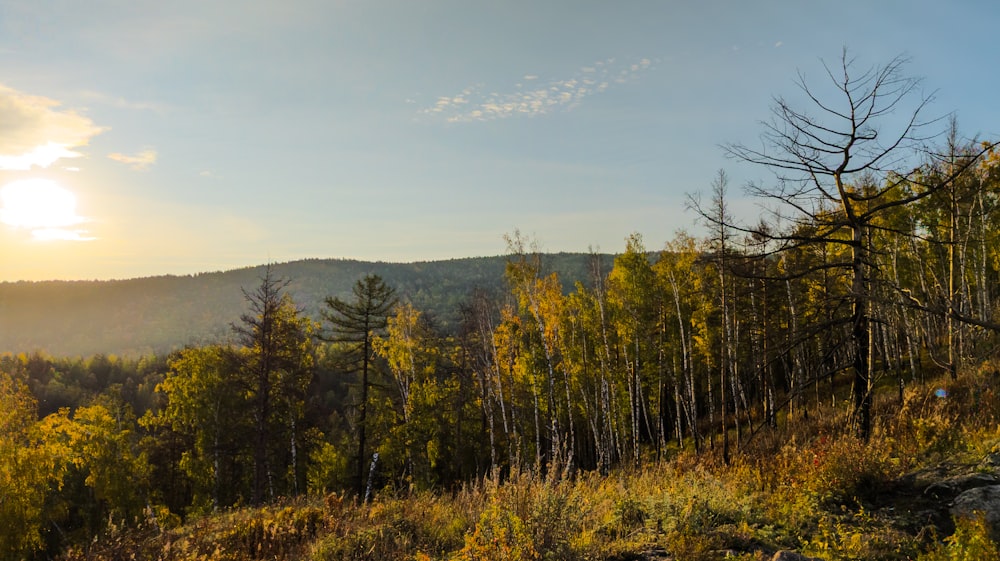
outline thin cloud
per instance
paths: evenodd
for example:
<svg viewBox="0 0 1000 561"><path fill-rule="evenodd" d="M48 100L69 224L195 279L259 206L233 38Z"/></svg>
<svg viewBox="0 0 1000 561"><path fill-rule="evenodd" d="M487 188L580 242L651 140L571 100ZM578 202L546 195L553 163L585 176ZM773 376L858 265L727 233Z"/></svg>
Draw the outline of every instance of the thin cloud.
<svg viewBox="0 0 1000 561"><path fill-rule="evenodd" d="M31 95L0 85L0 134L0 170L14 170L25 171L35 167L47 168L59 159L81 157L80 153L72 149L87 145L90 139L107 129L95 125L92 120L71 110L61 109L58 101L45 97Z"/></svg>
<svg viewBox="0 0 1000 561"><path fill-rule="evenodd" d="M86 99L92 102L111 106L116 108L141 111L152 111L160 113L164 112L167 108L162 104L154 102L128 100L120 96L116 97L104 93L91 90L86 90L81 93L82 98Z"/></svg>
<svg viewBox="0 0 1000 561"><path fill-rule="evenodd" d="M646 58L626 64L618 64L612 57L581 68L568 78L536 82L539 77L533 74L525 74L522 80L534 82L529 86L517 82L511 92L485 91L484 86L480 84L466 88L456 95L439 97L433 104L420 110L420 115L443 119L448 122L464 122L487 121L518 116L533 116L546 114L559 110L572 110L589 96L607 91L614 84L625 84L652 67L654 60Z"/></svg>
<svg viewBox="0 0 1000 561"><path fill-rule="evenodd" d="M99 239L90 235L84 230L72 230L53 228L48 229L37 229L32 231L32 238L38 241L91 241Z"/></svg>
<svg viewBox="0 0 1000 561"><path fill-rule="evenodd" d="M130 166L133 169L139 171L145 171L157 161L157 154L156 150L150 149L145 149L133 155L128 155L118 152L109 154L108 158Z"/></svg>

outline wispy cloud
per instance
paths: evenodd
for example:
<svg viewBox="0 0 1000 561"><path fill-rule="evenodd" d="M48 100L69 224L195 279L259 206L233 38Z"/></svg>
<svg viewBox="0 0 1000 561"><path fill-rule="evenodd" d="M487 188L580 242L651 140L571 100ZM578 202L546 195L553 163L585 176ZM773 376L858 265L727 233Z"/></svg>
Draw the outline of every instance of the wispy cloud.
<svg viewBox="0 0 1000 561"><path fill-rule="evenodd" d="M39 241L92 241L98 238L91 236L84 230L73 230L54 228L48 228L46 229L36 229L32 231L32 238Z"/></svg>
<svg viewBox="0 0 1000 561"><path fill-rule="evenodd" d="M456 95L439 97L433 104L418 111L421 115L444 119L448 122L463 122L486 121L521 116L532 116L545 114L560 110L570 110L576 107L587 97L604 92L615 85L624 84L651 68L655 61L647 57L628 64L609 58L579 69L569 77L544 81L534 74L525 74L522 79L530 84L516 83L512 91L505 92L487 91L483 83L465 88Z"/></svg>
<svg viewBox="0 0 1000 561"><path fill-rule="evenodd" d="M91 138L107 129L98 126L90 119L71 110L61 109L59 102L45 97L31 95L0 85L0 139L0 170L29 170L35 166L46 168L59 159L79 157L81 154L71 149L86 145Z"/></svg>
<svg viewBox="0 0 1000 561"><path fill-rule="evenodd" d="M163 104L155 102L128 100L123 97L110 95L104 93L91 90L86 90L80 93L82 98L94 103L107 105L121 109L162 112L168 108Z"/></svg>
<svg viewBox="0 0 1000 561"><path fill-rule="evenodd" d="M152 149L145 149L133 155L128 155L118 152L109 154L108 158L128 165L133 169L139 171L144 171L157 161L157 151Z"/></svg>

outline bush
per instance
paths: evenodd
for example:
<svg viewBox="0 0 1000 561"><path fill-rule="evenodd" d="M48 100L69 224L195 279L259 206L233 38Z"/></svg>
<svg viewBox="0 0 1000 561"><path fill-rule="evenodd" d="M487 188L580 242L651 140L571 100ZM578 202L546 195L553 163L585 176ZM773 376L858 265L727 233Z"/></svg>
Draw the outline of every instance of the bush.
<svg viewBox="0 0 1000 561"><path fill-rule="evenodd" d="M1000 549L990 536L990 526L982 517L972 518L963 517L955 520L956 529L954 534L926 554L920 557L919 561L1000 561Z"/></svg>
<svg viewBox="0 0 1000 561"><path fill-rule="evenodd" d="M590 485L565 481L555 481L540 479L528 474L520 474L503 484L487 482L486 504L473 531L466 536L464 548L455 555L456 560L478 561L577 560L592 556L594 547L593 532L585 530L585 520L592 517L587 501L581 499L581 491Z"/></svg>
<svg viewBox="0 0 1000 561"><path fill-rule="evenodd" d="M445 499L430 493L419 493L403 499L382 499L366 507L345 505L341 497L332 494L326 498L327 509L337 517L330 533L318 541L312 549L311 559L320 560L425 559L432 556L441 557L462 547L466 531L470 525L467 509L460 499Z"/></svg>

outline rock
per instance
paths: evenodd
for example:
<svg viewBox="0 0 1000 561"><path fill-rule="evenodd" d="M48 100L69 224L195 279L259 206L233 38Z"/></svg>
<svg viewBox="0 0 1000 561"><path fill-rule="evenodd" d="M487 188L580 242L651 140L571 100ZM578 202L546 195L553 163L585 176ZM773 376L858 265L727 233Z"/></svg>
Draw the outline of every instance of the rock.
<svg viewBox="0 0 1000 561"><path fill-rule="evenodd" d="M994 539L1000 538L1000 484L975 488L963 492L956 497L950 510L951 514L956 517L971 517L980 515L984 517L986 522L990 525Z"/></svg>
<svg viewBox="0 0 1000 561"><path fill-rule="evenodd" d="M640 554L640 558L644 561L671 561L673 558L668 554L666 550L658 546L654 546Z"/></svg>
<svg viewBox="0 0 1000 561"><path fill-rule="evenodd" d="M968 473L972 466L962 466L950 463L943 463L938 465L919 469L901 477L897 483L904 488L911 488L915 490L922 490L938 482Z"/></svg>
<svg viewBox="0 0 1000 561"><path fill-rule="evenodd" d="M945 512L946 507L935 508L919 510L911 514L912 520L916 522L919 528L929 525L940 527L947 517Z"/></svg>
<svg viewBox="0 0 1000 561"><path fill-rule="evenodd" d="M971 473L952 477L933 483L926 488L924 492L925 496L936 498L948 498L971 489L996 485L1000 482L1000 478L993 474L987 473Z"/></svg>
<svg viewBox="0 0 1000 561"><path fill-rule="evenodd" d="M820 558L808 557L794 551L782 550L775 553L771 560L772 561L822 561Z"/></svg>

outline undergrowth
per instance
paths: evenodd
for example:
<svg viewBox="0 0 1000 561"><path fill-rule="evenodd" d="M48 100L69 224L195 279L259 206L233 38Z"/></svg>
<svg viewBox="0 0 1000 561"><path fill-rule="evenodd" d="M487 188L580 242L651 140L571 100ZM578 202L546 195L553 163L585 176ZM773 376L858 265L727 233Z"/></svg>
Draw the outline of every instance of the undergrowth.
<svg viewBox="0 0 1000 561"><path fill-rule="evenodd" d="M876 403L876 430L868 443L849 435L850 419L835 409L810 409L808 418L785 419L780 428L760 433L725 466L716 453L676 452L670 460L635 470L620 470L604 477L585 472L572 479L551 478L527 472L515 473L502 482L491 477L448 494L423 492L400 496L381 496L366 506L336 494L257 509L244 509L207 516L170 530L152 518L129 530L113 526L95 543L65 553L65 560L162 559L166 561L296 559L331 560L500 561L638 559L640 551L664 550L677 559L767 559L778 549L794 549L822 559L920 559L924 561L1000 559L988 526L981 519L957 519L951 535L939 535L941 529L904 520L906 504L892 494L902 475L943 461L976 463L988 454L1000 452L1000 433L996 367L989 363L955 381L908 388L902 402L885 398Z"/></svg>

